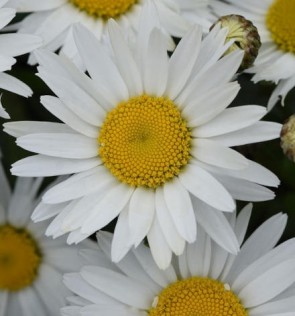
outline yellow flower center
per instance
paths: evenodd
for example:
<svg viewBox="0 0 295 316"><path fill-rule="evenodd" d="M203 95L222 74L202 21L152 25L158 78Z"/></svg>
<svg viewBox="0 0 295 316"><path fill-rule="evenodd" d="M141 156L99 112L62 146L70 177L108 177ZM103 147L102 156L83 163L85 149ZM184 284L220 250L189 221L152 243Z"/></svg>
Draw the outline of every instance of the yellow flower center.
<svg viewBox="0 0 295 316"><path fill-rule="evenodd" d="M246 316L248 313L240 302L238 297L221 282L207 278L195 277L179 281L178 281L165 288L155 300L152 307L147 314L150 316Z"/></svg>
<svg viewBox="0 0 295 316"><path fill-rule="evenodd" d="M267 27L271 33L273 39L280 49L284 51L289 52L295 53L295 0L275 0L270 7L267 13L266 19L266 23Z"/></svg>
<svg viewBox="0 0 295 316"><path fill-rule="evenodd" d="M17 291L31 285L37 276L38 271L41 261L41 254L34 239L32 237L26 230L13 227L9 225L0 226L0 290Z"/></svg>
<svg viewBox="0 0 295 316"><path fill-rule="evenodd" d="M172 101L163 97L153 97L145 95L130 98L127 102L121 102L116 108L109 112L101 129L98 141L100 146L99 153L105 165L118 180L132 186L143 186L153 188L163 185L167 181L178 175L187 163L190 157L190 152L191 134L186 122L181 116L180 112Z"/></svg>
<svg viewBox="0 0 295 316"><path fill-rule="evenodd" d="M86 12L87 14L97 18L101 18L106 20L110 18L116 18L130 10L133 5L139 1L137 0L69 0L70 2L81 10Z"/></svg>

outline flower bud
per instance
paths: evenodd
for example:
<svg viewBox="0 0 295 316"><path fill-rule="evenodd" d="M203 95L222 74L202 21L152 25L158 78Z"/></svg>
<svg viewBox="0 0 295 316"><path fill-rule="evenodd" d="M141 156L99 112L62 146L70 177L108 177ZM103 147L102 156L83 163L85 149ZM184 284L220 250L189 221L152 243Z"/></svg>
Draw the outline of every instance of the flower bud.
<svg viewBox="0 0 295 316"><path fill-rule="evenodd" d="M229 30L227 35L226 40L227 41L234 39L235 41L226 52L225 54L229 54L235 50L240 49L244 50L244 57L240 66L239 71L244 70L252 66L258 54L261 45L260 38L257 28L253 24L252 22L246 19L242 16L233 14L220 17L213 25L211 28L218 23L220 23L222 27L227 27Z"/></svg>
<svg viewBox="0 0 295 316"><path fill-rule="evenodd" d="M293 114L293 115L289 117L285 123L284 123L282 128L280 138L281 136L281 147L284 153L288 158L294 162L295 162L295 114Z"/></svg>

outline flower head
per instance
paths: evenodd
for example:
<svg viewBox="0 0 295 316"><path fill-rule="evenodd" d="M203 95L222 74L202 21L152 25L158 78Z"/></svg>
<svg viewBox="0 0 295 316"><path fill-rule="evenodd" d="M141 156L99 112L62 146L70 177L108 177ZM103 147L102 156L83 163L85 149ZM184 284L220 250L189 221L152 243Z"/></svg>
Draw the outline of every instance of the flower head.
<svg viewBox="0 0 295 316"><path fill-rule="evenodd" d="M69 232L68 243L78 242L102 228L118 216L112 253L115 261L121 260L132 246L136 246L147 236L157 263L163 268L169 264L172 253L181 254L186 242L193 242L197 235L197 223L201 224L217 242L231 252L236 253L239 247L223 212L232 212L235 208L235 199L257 201L273 199L274 193L260 185L278 186L278 178L261 166L249 160L230 147L279 137L280 124L258 121L267 112L263 107L251 105L226 109L239 91L239 84L230 80L240 65L243 53L236 52L221 58L232 42L225 44L226 30L221 30L218 24L202 42L202 31L195 27L183 38L169 60L161 31L143 20L135 51L131 51L125 41L120 28L114 21L109 24L111 52L98 42L91 33L81 26L75 26L74 33L76 43L90 78L80 71L67 59L42 50L36 54L39 64L39 75L58 97L48 96L42 97L42 104L65 123L17 122L5 125L5 131L17 137L17 145L40 154L27 158L13 165L12 173L24 176L73 174L70 178L49 190L32 216L34 220L43 220L44 214L57 215L47 230L48 235L58 236ZM159 242L164 250L158 251Z"/></svg>
<svg viewBox="0 0 295 316"><path fill-rule="evenodd" d="M56 241L44 236L46 224L33 224L30 218L32 212L39 199L36 195L42 181L42 179L20 178L17 179L14 191L11 193L9 186L1 165L0 168L0 184L1 188L0 195L0 299L1 313L4 315L12 315L25 316L31 310L41 316L54 316L59 314L59 309L66 305L66 298L69 294L69 292L62 283L62 273L72 271L81 268L83 261L78 255L78 246L69 247L64 240Z"/></svg>
<svg viewBox="0 0 295 316"><path fill-rule="evenodd" d="M183 254L174 260L172 264L165 270L160 270L154 263L149 249L142 244L131 252L119 263L115 264L111 262L110 257L111 241L112 237L110 233L102 232L98 233L99 251L82 251L81 253L88 262L78 273L65 274L64 282L68 288L80 298L79 305L74 302L68 307L62 309L62 316L85 315L93 316L98 314L109 315L149 315L153 316L168 315L174 316L201 315L219 316L224 315L253 316L258 315L262 316L294 313L295 265L295 240L291 239L275 247L282 234L286 224L287 216L280 213L274 216L261 225L248 239L244 240L251 211L251 205L247 205L238 216L232 214L229 218L241 246L241 250L237 256L233 255L218 246L203 230L199 228L197 241L187 246Z"/></svg>

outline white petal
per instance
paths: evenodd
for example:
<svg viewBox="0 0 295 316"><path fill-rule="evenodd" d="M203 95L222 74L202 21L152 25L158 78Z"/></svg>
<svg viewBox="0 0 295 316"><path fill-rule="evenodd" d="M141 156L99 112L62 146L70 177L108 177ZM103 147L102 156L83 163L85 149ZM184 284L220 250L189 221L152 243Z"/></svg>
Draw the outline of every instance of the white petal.
<svg viewBox="0 0 295 316"><path fill-rule="evenodd" d="M74 38L84 63L90 75L98 85L103 84L101 85L114 94L114 101L119 102L128 99L129 96L127 88L117 67L101 44L95 37L91 32L81 25L75 25L74 30Z"/></svg>
<svg viewBox="0 0 295 316"><path fill-rule="evenodd" d="M158 96L162 96L166 88L168 76L168 57L166 49L166 45L163 39L163 36L160 30L154 29L150 35L148 49L146 58L144 60L143 70L144 74L144 89L147 94Z"/></svg>
<svg viewBox="0 0 295 316"><path fill-rule="evenodd" d="M92 211L91 215L86 219L82 227L82 233L89 233L100 229L106 225L118 215L128 202L134 190L135 189L124 184L120 184L115 187L109 190L106 194L98 204Z"/></svg>
<svg viewBox="0 0 295 316"><path fill-rule="evenodd" d="M253 202L258 201L265 201L274 199L275 195L273 191L269 190L269 189L257 184L246 180L229 177L223 175L221 176L215 176L224 186L230 193L234 199L244 201L249 201Z"/></svg>
<svg viewBox="0 0 295 316"><path fill-rule="evenodd" d="M40 301L36 291L31 287L27 287L21 291L17 292L16 297L19 301L21 308L21 312L23 316L46 316L46 311Z"/></svg>
<svg viewBox="0 0 295 316"><path fill-rule="evenodd" d="M0 88L5 90L10 91L19 95L26 97L28 97L32 95L32 91L28 86L18 79L8 74L4 73L0 73Z"/></svg>
<svg viewBox="0 0 295 316"><path fill-rule="evenodd" d="M77 174L72 176L68 179L56 185L45 193L42 198L43 201L48 204L54 204L63 202L78 198L92 193L100 190L100 188L105 186L109 182L113 180L111 176L104 166L100 166Z"/></svg>
<svg viewBox="0 0 295 316"><path fill-rule="evenodd" d="M17 56L30 52L35 49L41 46L42 42L41 38L37 36L33 35L21 34L1 34L0 41L0 54L1 54L14 57Z"/></svg>
<svg viewBox="0 0 295 316"><path fill-rule="evenodd" d="M178 232L166 203L163 195L162 188L158 188L156 191L156 215L158 219L163 234L171 250L177 255L179 255L183 253L185 245L185 241Z"/></svg>
<svg viewBox="0 0 295 316"><path fill-rule="evenodd" d="M151 228L149 232L147 237L152 255L153 258L156 263L160 269L164 270L170 265L172 257L172 253L170 248L169 247L161 230L157 217L154 217L154 220Z"/></svg>
<svg viewBox="0 0 295 316"><path fill-rule="evenodd" d="M128 218L129 216L129 225L130 235L133 242L136 248L139 244L146 236L151 227L153 221L155 210L155 194L153 190L142 188L136 188L130 200Z"/></svg>
<svg viewBox="0 0 295 316"><path fill-rule="evenodd" d="M115 20L110 20L108 24L108 30L112 47L113 49L116 64L126 85L128 88L130 96L141 95L143 91L142 81L139 70L136 64L128 45L124 39L124 35L122 31L114 21Z"/></svg>
<svg viewBox="0 0 295 316"><path fill-rule="evenodd" d="M198 276L207 277L210 267L211 249L211 244L210 237L204 232L202 228L199 227L197 237L197 241L193 243L187 245L186 254L187 259L187 263L190 273L190 275L194 276Z"/></svg>
<svg viewBox="0 0 295 316"><path fill-rule="evenodd" d="M268 301L273 298L295 282L295 272L294 274L295 259L291 259L281 263L262 274L256 279L251 282L238 293L239 298L243 301L243 305L247 308L259 305Z"/></svg>
<svg viewBox="0 0 295 316"><path fill-rule="evenodd" d="M98 128L91 125L84 121L78 116L63 104L58 98L51 96L41 96L41 102L44 107L54 115L74 130L86 136L96 138L99 132Z"/></svg>
<svg viewBox="0 0 295 316"><path fill-rule="evenodd" d="M188 79L192 71L194 65L196 61L200 47L202 34L201 28L195 25L183 38L178 45L169 61L169 69L167 86L166 93L172 99L176 98L179 93L184 86Z"/></svg>
<svg viewBox="0 0 295 316"><path fill-rule="evenodd" d="M234 263L228 275L228 281L231 282L250 264L262 256L266 253L273 248L280 238L285 228L287 220L287 216L280 213L272 217L263 223L245 242L241 248L240 252L236 258Z"/></svg>
<svg viewBox="0 0 295 316"><path fill-rule="evenodd" d="M219 142L224 145L229 147L260 142L274 139L279 137L282 126L281 124L270 122L257 122L251 126L241 129L241 130L213 137L211 139Z"/></svg>
<svg viewBox="0 0 295 316"><path fill-rule="evenodd" d="M186 167L186 170L179 175L179 179L185 188L194 195L201 200L215 208L227 212L232 212L235 208L235 203L233 199L226 189L209 173L195 164L193 165L191 164Z"/></svg>
<svg viewBox="0 0 295 316"><path fill-rule="evenodd" d="M245 157L234 150L224 146L220 144L209 139L193 139L192 144L191 154L196 158L201 161L218 167L236 170L244 169L248 166L248 162Z"/></svg>
<svg viewBox="0 0 295 316"><path fill-rule="evenodd" d="M66 296L69 295L69 292L62 283L62 274L47 264L43 264L40 268L40 275L38 279L33 286L36 288L36 291L41 298L41 302L45 305L47 310L54 314L58 314L61 307L65 306L66 302Z"/></svg>
<svg viewBox="0 0 295 316"><path fill-rule="evenodd" d="M172 265L171 265L165 270L160 270L160 269L153 259L150 249L146 247L142 242L137 248L133 250L133 252L139 262L145 271L154 282L163 288L165 288L169 283L173 283L177 280L177 276L174 270Z"/></svg>
<svg viewBox="0 0 295 316"><path fill-rule="evenodd" d="M38 121L17 121L15 122L10 122L3 124L4 128L4 131L10 135L17 138L18 137L24 136L29 134L50 133L71 133L76 134L76 132L64 124L58 123Z"/></svg>
<svg viewBox="0 0 295 316"><path fill-rule="evenodd" d="M231 82L216 88L211 89L203 94L200 94L197 88L195 89L196 95L192 95L185 105L184 109L182 113L185 118L187 118L188 124L191 127L197 127L206 123L215 118L218 114L222 113L225 109L234 99L239 91L240 87L236 82Z"/></svg>
<svg viewBox="0 0 295 316"><path fill-rule="evenodd" d="M55 133L40 133L38 134L34 134L22 136L17 139L16 143L21 147L27 150L46 155L55 157L64 158L68 158L81 159L97 157L98 155L98 145L96 140L82 135L77 134Z"/></svg>
<svg viewBox="0 0 295 316"><path fill-rule="evenodd" d="M111 251L111 255L112 261L117 263L118 262L124 257L131 248L133 245L130 234L129 223L128 213L128 209L129 208L125 207L119 216L116 225L114 232Z"/></svg>
<svg viewBox="0 0 295 316"><path fill-rule="evenodd" d="M81 274L84 280L85 280L90 284L104 293L129 306L141 309L149 309L151 305L153 297L153 293L140 282L123 275L104 268L87 266L81 270Z"/></svg>
<svg viewBox="0 0 295 316"><path fill-rule="evenodd" d="M36 155L34 156L28 157L18 161L19 162L14 163L11 170L12 174L19 176L33 176L37 177L46 176L55 176L59 175L75 173L87 170L93 168L101 163L100 159L96 158L86 159L70 159L58 158L40 155Z"/></svg>
<svg viewBox="0 0 295 316"><path fill-rule="evenodd" d="M8 294L8 292L7 291L1 291L0 294L0 316L4 316L8 314L6 312L7 308Z"/></svg>
<svg viewBox="0 0 295 316"><path fill-rule="evenodd" d="M192 132L195 137L205 138L227 133L244 128L253 124L261 119L266 113L266 109L262 106L248 105L236 107L226 109L219 115L214 119L203 125L200 126Z"/></svg>
<svg viewBox="0 0 295 316"><path fill-rule="evenodd" d="M48 10L56 8L60 6L66 2L65 0L52 0L44 2L43 1L41 2L37 0L20 0L22 1L18 1L16 9L22 12L26 12L39 11Z"/></svg>
<svg viewBox="0 0 295 316"><path fill-rule="evenodd" d="M234 254L237 254L239 250L239 245L236 237L231 227L223 213L211 207L207 204L193 197L192 201L196 212L196 216L198 223L200 223L208 235L219 245L227 251Z"/></svg>
<svg viewBox="0 0 295 316"><path fill-rule="evenodd" d="M49 72L41 67L38 67L39 75L42 79L53 91L61 100L64 104L70 108L73 112L83 120L92 125L97 126L101 125L105 118L105 111L94 98L90 95L84 89L79 87L74 81L57 75Z"/></svg>
<svg viewBox="0 0 295 316"><path fill-rule="evenodd" d="M178 232L183 238L189 242L195 241L196 237L196 225L194 212L192 204L191 199L188 192L179 180L176 177L173 181L165 183L163 189L163 193L158 192L164 195L163 197L165 201Z"/></svg>

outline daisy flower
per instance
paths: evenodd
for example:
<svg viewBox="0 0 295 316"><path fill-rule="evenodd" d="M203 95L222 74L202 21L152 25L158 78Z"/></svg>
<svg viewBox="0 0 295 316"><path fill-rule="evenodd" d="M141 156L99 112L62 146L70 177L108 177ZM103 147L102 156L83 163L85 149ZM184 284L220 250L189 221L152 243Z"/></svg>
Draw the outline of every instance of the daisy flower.
<svg viewBox="0 0 295 316"><path fill-rule="evenodd" d="M12 315L25 316L29 315L50 316L54 316L59 315L59 309L66 305L66 297L70 294L62 282L62 274L71 271L76 271L82 267L82 261L80 256L78 256L78 246L69 247L64 239L54 240L45 236L45 224L35 224L30 220L30 216L37 202L36 194L40 187L41 179L23 178L17 179L14 191L12 194L2 167L0 166L0 281L0 315Z"/></svg>
<svg viewBox="0 0 295 316"><path fill-rule="evenodd" d="M255 83L262 80L274 81L277 85L270 98L268 104L268 110L272 109L281 96L281 102L284 106L284 101L287 94L295 85L295 26L294 22L295 18L295 0L264 0L260 1L246 0L242 1L236 0L227 0L228 4L213 0L212 5L213 9L218 15L233 14L239 14L252 21L257 28L261 38L262 45L258 56L253 67L246 71L255 74L252 79Z"/></svg>
<svg viewBox="0 0 295 316"><path fill-rule="evenodd" d="M18 12L32 12L18 25L18 31L21 33L39 34L44 39L44 48L54 51L61 47L63 52L77 63L80 63L77 54L77 50L74 41L71 26L77 22L81 23L94 33L97 38L101 39L106 32L107 21L114 18L124 29L124 34L131 32L131 37L137 31L142 8L148 0L50 0L43 1L29 0L10 0L9 4L18 10ZM210 13L208 7L210 0L154 0L158 10L160 21L166 36L167 46L170 50L174 50L174 43L171 37L172 36L181 38L188 30L193 23L197 23L201 25L208 31L211 24L209 21ZM37 61L33 57L30 61L34 63Z"/></svg>
<svg viewBox="0 0 295 316"><path fill-rule="evenodd" d="M30 52L35 49L41 46L41 38L37 36L33 35L19 34L2 34L1 32L0 37L0 89L7 90L26 97L30 96L32 92L30 88L19 80L4 72L10 70L12 66L16 61L14 57ZM2 7L7 3L8 0L0 0L0 31L14 18L15 14L15 9ZM1 96L0 98L0 117L6 118L10 118L8 113L4 109L1 103Z"/></svg>
<svg viewBox="0 0 295 316"><path fill-rule="evenodd" d="M231 212L236 208L234 199L256 201L268 200L274 197L273 192L261 185L275 186L279 183L277 177L263 167L248 159L229 147L271 139L278 137L282 125L269 122L258 122L266 113L265 108L254 105L226 109L239 91L239 83L230 81L240 64L244 52L237 52L221 58L231 43L224 44L227 30L218 26L202 41L202 31L194 26L178 45L172 57L168 58L161 31L151 26L152 13L147 22L143 20L136 51L130 51L119 27L114 21L109 24L110 41L112 46L112 55L83 26L75 26L74 33L76 43L90 78L76 68L68 59L46 51L40 51L36 53L39 64L39 75L58 97L44 96L41 101L45 108L58 117L64 123L34 122L14 122L5 124L5 131L17 138L17 144L23 148L39 154L14 163L12 170L13 174L24 176L51 176L65 174L74 174L47 192L33 215L34 220L42 220L44 215L55 217L47 231L48 235L58 236L70 232L68 243L78 242L102 228L119 215L113 246L113 260L119 261L132 246L137 246L147 235L152 249L158 238L162 238L174 253L181 254L186 241L192 243L198 234L195 218L215 240L228 250L234 253L238 251L238 244L222 212ZM168 264L158 252L157 262L163 267Z"/></svg>
<svg viewBox="0 0 295 316"><path fill-rule="evenodd" d="M158 316L167 315L171 316L204 315L217 316L224 315L249 316L294 315L295 307L295 239L289 240L275 247L282 234L286 224L287 216L280 213L274 216L261 225L248 239L243 242L252 206L248 205L236 218L235 214L229 219L238 237L239 243L243 243L241 250L237 256L231 255L212 241L202 229L198 230L199 237L196 242L187 246L183 255L175 259L171 265L165 270L160 270L153 261L149 249L142 244L136 249L131 252L118 265L110 261L111 234L101 231L98 236L99 251L90 250L80 252L89 262L77 273L64 274L64 284L79 297L70 298L71 306L62 308L61 312L63 316L95 315Z"/></svg>

